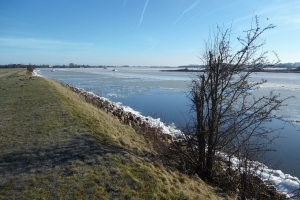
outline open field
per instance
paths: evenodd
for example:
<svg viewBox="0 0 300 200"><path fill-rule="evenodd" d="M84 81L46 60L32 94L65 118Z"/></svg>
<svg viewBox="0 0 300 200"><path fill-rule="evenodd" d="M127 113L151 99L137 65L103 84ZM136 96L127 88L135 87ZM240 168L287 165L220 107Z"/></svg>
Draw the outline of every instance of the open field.
<svg viewBox="0 0 300 200"><path fill-rule="evenodd" d="M25 71L4 71L0 70L0 179L0 199L222 199L215 189L206 185L199 177L189 177L163 165L156 153L141 135L136 134L130 126L123 125L113 117L87 103L78 95L56 82L39 77L34 77L26 75Z"/></svg>

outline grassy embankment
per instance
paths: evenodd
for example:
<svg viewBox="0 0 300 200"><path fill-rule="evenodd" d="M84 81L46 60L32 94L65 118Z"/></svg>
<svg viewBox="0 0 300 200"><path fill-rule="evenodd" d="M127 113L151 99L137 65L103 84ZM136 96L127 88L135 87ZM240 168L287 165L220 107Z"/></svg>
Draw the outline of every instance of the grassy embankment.
<svg viewBox="0 0 300 200"><path fill-rule="evenodd" d="M147 142L130 127L122 124L113 117L87 103L78 95L56 82L38 77L27 76L24 71L5 71L0 69L0 195L0 199L119 199L221 199L216 190L207 185L200 179L196 177L189 177L169 168L164 167L157 157L156 153Z"/></svg>

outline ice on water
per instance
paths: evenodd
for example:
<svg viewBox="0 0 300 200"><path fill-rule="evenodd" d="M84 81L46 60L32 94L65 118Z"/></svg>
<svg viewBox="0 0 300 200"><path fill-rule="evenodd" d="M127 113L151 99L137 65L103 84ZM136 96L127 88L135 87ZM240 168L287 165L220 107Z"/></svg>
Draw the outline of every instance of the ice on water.
<svg viewBox="0 0 300 200"><path fill-rule="evenodd" d="M123 98L127 98L131 95L149 95L153 88L164 90L172 90L180 92L185 91L189 82L193 76L186 73L161 73L158 69L142 68L125 68L113 73L102 69L65 69L57 70L53 73L46 69L36 70L36 75L41 75L66 83L70 83L74 86L80 86L95 93L94 95L102 96L108 100L114 97ZM276 93L280 93L282 98L292 96L296 97L289 99L285 102L288 106L284 107L278 114L284 116L295 124L300 123L300 74L288 73L284 74L280 73L257 73L252 76L251 81L259 81L262 79L268 79L267 83L263 84L258 90L253 92L256 95L267 95L271 90ZM300 180L296 177L286 174L279 170L270 169L266 166L257 162L258 169L256 169L262 180L273 183L278 191L292 197L295 191L300 188ZM119 102L114 104L125 111L133 113L141 118L151 126L160 127L165 134L169 134L176 138L181 135L181 131L177 129L174 123L166 125L160 118L155 118L148 116L143 116L143 113L137 111L130 107ZM238 166L238 160L232 159L233 163Z"/></svg>

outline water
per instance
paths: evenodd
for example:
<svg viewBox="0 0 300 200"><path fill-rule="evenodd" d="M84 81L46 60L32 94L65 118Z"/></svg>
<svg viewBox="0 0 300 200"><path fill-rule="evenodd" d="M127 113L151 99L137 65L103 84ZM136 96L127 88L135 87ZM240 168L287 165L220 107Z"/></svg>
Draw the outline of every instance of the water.
<svg viewBox="0 0 300 200"><path fill-rule="evenodd" d="M120 68L115 72L110 69L85 69L77 68L75 69L56 69L54 73L49 69L40 69L39 73L44 76L84 89L91 91L100 96L108 98L112 101L121 103L132 108L145 116L151 116L156 118L160 118L166 123L170 123L174 122L178 127L183 126L189 118L190 112L190 102L187 97L188 87L193 74L182 72L162 72L155 68ZM279 167L280 170L293 176L300 177L300 144L300 128L299 124L300 120L300 74L290 73L257 73L252 76L251 81L259 81L263 79L269 80L259 89L253 93L257 96L268 94L271 90L276 93L280 93L282 98L293 96L296 98L289 99L285 102L288 106L284 107L278 114L293 122L294 125L282 122L276 120L268 125L274 128L285 127L282 131L283 138L277 139L276 144L277 152L268 154L269 158L273 158L270 165L279 161L282 163Z"/></svg>

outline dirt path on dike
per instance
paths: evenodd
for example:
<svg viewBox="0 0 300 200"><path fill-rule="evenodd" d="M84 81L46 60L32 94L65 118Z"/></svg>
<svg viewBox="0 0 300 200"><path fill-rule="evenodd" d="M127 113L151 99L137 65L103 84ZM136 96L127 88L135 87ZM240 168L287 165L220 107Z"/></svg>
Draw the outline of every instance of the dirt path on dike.
<svg viewBox="0 0 300 200"><path fill-rule="evenodd" d="M0 78L2 78L8 76L9 76L25 69L13 69L9 71L6 71L3 73L2 74L0 70Z"/></svg>
<svg viewBox="0 0 300 200"><path fill-rule="evenodd" d="M60 186L62 190L76 190L78 183L83 183L82 176L86 170L100 164L110 166L109 158L109 154L121 153L120 149L101 146L91 135L91 131L85 126L77 122L68 113L63 106L51 87L47 83L43 78L26 76L17 74L18 70L0 74L0 144L0 198L18 199L25 195L26 197L35 196L37 192L44 196L43 192L47 192L45 188L49 191L54 190L52 198L58 197L57 190ZM68 182L65 179L71 176L72 180ZM119 178L111 176L112 180ZM34 188L41 188L35 191ZM81 169L82 172L75 171ZM61 181L65 183L62 186ZM88 167L84 166L88 163Z"/></svg>
<svg viewBox="0 0 300 200"><path fill-rule="evenodd" d="M0 70L0 199L108 199L126 199L130 200L145 199L225 199L217 194L215 189L207 185L197 177L190 177L182 174L170 167L165 168L155 151L150 148L150 143L142 135L138 134L129 126L122 124L114 117L84 101L82 97L58 83L44 78L25 75L25 71L19 71Z"/></svg>

